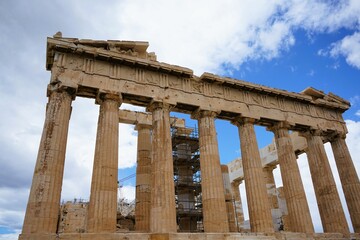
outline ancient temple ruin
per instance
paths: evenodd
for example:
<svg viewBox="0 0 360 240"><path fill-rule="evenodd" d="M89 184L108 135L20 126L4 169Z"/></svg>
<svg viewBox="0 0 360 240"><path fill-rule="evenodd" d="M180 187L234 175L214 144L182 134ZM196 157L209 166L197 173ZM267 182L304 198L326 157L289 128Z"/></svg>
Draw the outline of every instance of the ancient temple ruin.
<svg viewBox="0 0 360 240"><path fill-rule="evenodd" d="M331 93L325 93L310 87L299 93L290 92L243 81L205 73L198 77L190 69L157 61L155 53L147 53L148 42L82 40L75 38L63 38L59 33L47 39L46 69L52 72L47 91L49 100L46 109L46 116L22 231L19 239L250 239L258 238L271 239L284 239L288 236L299 239L317 238L360 239L360 183L345 140L347 130L342 115L350 106L349 102ZM87 207L86 226L81 232L70 233L58 232L59 210L68 130L72 101L79 97L92 98L100 106L91 186L90 201ZM118 153L119 122L135 123L138 134L138 156L136 184L135 232L116 232L117 207ZM242 160L238 167L220 166L219 153L214 119L226 120L238 127ZM300 150L306 152L323 227L325 234L315 234L296 158ZM271 185L271 169L280 164L283 184L283 193L287 208L286 231L275 232L272 211L274 207L267 187ZM274 133L275 138L276 160L264 164L260 154L254 130L255 125L263 126ZM350 232L324 148L325 141L331 144L355 234ZM172 135L170 112L186 113L198 121L198 136L193 136L191 131L180 125ZM239 223L244 221L239 206L239 183L245 180L249 215L250 233L244 233ZM122 102L145 107L148 114L122 113L119 109ZM185 209L195 209L196 201L199 196L201 187L201 232L193 233L200 216L195 210L191 213ZM296 149L290 135L290 130L306 142L306 148ZM201 182L193 179L195 172L201 172ZM242 173L233 172L240 169Z"/></svg>

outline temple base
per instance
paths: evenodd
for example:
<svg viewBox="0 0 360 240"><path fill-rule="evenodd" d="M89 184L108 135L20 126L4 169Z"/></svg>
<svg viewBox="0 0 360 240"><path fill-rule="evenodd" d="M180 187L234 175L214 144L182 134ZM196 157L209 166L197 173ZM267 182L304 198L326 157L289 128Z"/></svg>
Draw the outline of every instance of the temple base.
<svg viewBox="0 0 360 240"><path fill-rule="evenodd" d="M96 240L160 240L234 240L240 239L242 240L259 239L277 240L290 239L336 239L340 240L345 239L360 239L360 234L354 233L350 234L350 236L345 236L340 233L322 233L308 234L302 233L282 232L280 233L271 234L251 233L171 233L165 234L133 233L82 233L52 234L22 234L19 236L19 240Z"/></svg>

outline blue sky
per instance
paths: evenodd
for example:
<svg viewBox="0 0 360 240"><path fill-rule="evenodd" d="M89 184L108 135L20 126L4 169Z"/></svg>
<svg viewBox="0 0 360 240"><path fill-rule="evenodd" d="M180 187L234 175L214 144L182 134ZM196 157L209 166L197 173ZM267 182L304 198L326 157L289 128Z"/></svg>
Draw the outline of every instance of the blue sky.
<svg viewBox="0 0 360 240"><path fill-rule="evenodd" d="M43 0L5 0L0 2L0 93L2 114L0 120L0 199L0 239L15 239L21 228L44 118L46 99L46 87L51 74L45 70L46 37L51 36L60 30L64 37L99 39L139 40L150 41L149 51L154 51L160 61L191 68L198 75L209 72L298 93L309 86L338 95L352 102L352 107L343 115L349 130L347 141L358 172L360 171L360 158L357 154L360 150L360 66L360 0L331 1L309 0L207 1L123 0L119 1L109 0L99 2L60 0L49 1ZM88 198L95 141L98 106L90 99L75 99L70 125L62 197L66 201L76 197ZM136 133L131 126L120 124L119 162L119 179L135 172L136 152ZM221 161L227 163L240 155L237 129L228 122L216 120ZM305 156L300 155L299 162L316 231L322 231ZM259 127L257 133L259 148L271 143L272 134ZM124 195L131 199L134 195L134 181L127 181L123 189ZM277 184L282 186L278 167L274 172ZM341 197L343 198L337 172L333 169ZM330 148L326 145L331 165L334 163ZM192 126L197 123L188 119L188 125ZM247 203L242 195L245 208Z"/></svg>

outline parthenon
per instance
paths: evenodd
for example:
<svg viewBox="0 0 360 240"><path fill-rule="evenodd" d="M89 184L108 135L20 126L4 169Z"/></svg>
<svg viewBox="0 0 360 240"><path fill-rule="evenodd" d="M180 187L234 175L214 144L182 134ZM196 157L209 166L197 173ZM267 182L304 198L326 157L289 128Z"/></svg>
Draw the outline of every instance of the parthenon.
<svg viewBox="0 0 360 240"><path fill-rule="evenodd" d="M23 226L19 239L184 239L334 239L360 239L360 182L345 140L347 132L346 125L342 115L350 106L349 102L332 93L326 93L310 87L299 93L295 93L207 73L196 77L190 69L157 61L156 54L147 52L148 42L108 40L92 40L62 37L59 33L47 39L46 69L52 73L47 90L48 100L44 125ZM99 105L99 112L89 205L87 209L86 228L84 232L64 233L58 232L60 204L68 130L73 101L78 97L91 98ZM118 173L118 145L120 120L135 125L138 132L138 145L135 232L116 232ZM235 175L231 167L221 166L214 119L226 120L238 128L241 153L241 175ZM273 177L271 171L276 165L280 166L285 201L287 208L287 221L285 231L277 231L274 226L267 186ZM299 152L306 152L324 233L315 233L296 157ZM254 129L255 125L264 126L275 135L276 160L264 163L261 157ZM354 233L350 232L324 147L325 142L330 142L339 174ZM191 132L181 122L176 133L187 138L175 142L171 126L170 111L188 114L198 122L198 136L191 139ZM192 232L198 220L179 220L180 206L184 207L190 194L192 199L201 196L201 221L203 227L200 232ZM234 227L234 222L244 221L230 202L239 202L239 183L245 181L250 230L243 233L242 228ZM194 184L183 189L177 187L177 179L192 178L195 171L201 173L200 191ZM118 109L122 103L145 107L147 114L121 113ZM193 171L183 166L174 173L174 162L186 159L183 155L191 155ZM294 146L293 133L303 144L301 149ZM178 153L174 158L174 147ZM188 229L183 222L190 223Z"/></svg>

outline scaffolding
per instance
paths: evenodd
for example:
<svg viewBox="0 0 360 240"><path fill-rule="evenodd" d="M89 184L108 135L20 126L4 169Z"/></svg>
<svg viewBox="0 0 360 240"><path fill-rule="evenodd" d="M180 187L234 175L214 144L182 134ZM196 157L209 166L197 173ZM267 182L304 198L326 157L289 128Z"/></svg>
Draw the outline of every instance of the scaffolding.
<svg viewBox="0 0 360 240"><path fill-rule="evenodd" d="M203 232L202 215L201 186L201 180L199 154L199 143L198 132L196 128L191 128L177 125L172 123L171 127L172 145L174 172L175 195L176 205L176 210L178 229L179 232Z"/></svg>

